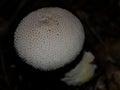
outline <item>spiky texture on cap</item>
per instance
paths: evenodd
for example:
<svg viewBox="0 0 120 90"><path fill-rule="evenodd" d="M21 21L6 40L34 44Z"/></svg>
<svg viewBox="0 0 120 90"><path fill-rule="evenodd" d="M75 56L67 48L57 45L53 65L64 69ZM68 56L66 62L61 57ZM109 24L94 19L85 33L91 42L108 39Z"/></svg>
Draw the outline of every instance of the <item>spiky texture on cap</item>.
<svg viewBox="0 0 120 90"><path fill-rule="evenodd" d="M83 44L84 40L84 34L83 27L81 23L78 19L78 18L68 11L67 10L55 7L43 8L32 12L24 18L23 19L18 26L15 32L14 39L14 44L17 51L20 57L23 58L24 61L29 64L36 68L44 70L53 70L64 66L64 65L69 63L74 60L77 55L79 54L82 49Z"/></svg>

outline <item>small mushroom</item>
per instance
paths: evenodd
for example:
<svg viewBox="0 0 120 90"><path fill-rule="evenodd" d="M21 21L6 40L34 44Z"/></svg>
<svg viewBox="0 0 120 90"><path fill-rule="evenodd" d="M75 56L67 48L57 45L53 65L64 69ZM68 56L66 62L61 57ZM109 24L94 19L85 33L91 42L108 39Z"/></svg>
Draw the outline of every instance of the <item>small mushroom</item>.
<svg viewBox="0 0 120 90"><path fill-rule="evenodd" d="M85 52L85 54L84 54L82 59L74 69L69 72L65 74L65 77L61 79L63 81L69 85L75 85L73 86L80 85L81 85L88 81L94 76L94 72L96 68L96 65L94 65L90 62L93 62L94 58L95 58L91 52Z"/></svg>

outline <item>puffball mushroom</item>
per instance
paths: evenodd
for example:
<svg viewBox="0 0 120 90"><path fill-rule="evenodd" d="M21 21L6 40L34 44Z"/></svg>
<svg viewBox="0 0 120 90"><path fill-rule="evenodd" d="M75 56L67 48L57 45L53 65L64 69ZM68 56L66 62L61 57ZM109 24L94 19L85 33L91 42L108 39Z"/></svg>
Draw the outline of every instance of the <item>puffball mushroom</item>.
<svg viewBox="0 0 120 90"><path fill-rule="evenodd" d="M54 70L72 62L80 53L82 49L85 37L84 34L83 26L82 25L78 18L68 11L64 9L56 7L47 7L49 8L44 8L34 11L29 14L24 18L23 19L18 26L15 32L14 39L14 45L17 51L19 56L28 64L34 67L35 68L40 69L45 71L48 70Z"/></svg>

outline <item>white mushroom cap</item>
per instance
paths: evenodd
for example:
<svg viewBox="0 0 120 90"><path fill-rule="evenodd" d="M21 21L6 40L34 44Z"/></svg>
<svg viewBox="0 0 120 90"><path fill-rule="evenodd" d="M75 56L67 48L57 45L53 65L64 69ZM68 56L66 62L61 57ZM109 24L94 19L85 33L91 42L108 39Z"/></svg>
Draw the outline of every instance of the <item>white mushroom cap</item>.
<svg viewBox="0 0 120 90"><path fill-rule="evenodd" d="M74 60L78 54L79 54L82 49L84 41L84 34L83 27L81 23L78 18L68 11L67 10L55 7L43 8L32 12L23 19L17 28L15 32L14 39L14 44L17 51L20 57L23 58L24 61L29 64L36 68L43 70L53 70L62 67L67 64Z"/></svg>

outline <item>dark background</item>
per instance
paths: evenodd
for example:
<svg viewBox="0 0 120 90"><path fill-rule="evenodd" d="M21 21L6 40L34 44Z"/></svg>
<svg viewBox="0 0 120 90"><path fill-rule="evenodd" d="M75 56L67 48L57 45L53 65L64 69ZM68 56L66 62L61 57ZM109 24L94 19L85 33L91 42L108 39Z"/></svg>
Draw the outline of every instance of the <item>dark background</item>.
<svg viewBox="0 0 120 90"><path fill-rule="evenodd" d="M120 52L120 0L0 0L0 90L120 90L119 76ZM16 52L14 48L13 40L14 38L14 32L17 26L21 20L25 16L32 11L44 7L59 7L64 8L68 10L78 17L81 21L84 27L85 31L86 39L84 49L93 53L95 57L95 59L94 63L96 63L98 67L93 78L88 82L81 86L68 86L65 84L59 81L59 77L63 77L63 73L70 69L67 68L61 69L57 71L45 72L35 69L28 65L23 62L19 57ZM116 76L116 72L118 72L117 75L117 79L119 80L118 82L114 76L114 72ZM76 60L81 58L80 54L76 59ZM110 58L110 61L108 57L112 57L112 61ZM113 73L111 75L111 69ZM74 62L76 64L77 62L78 61Z"/></svg>

